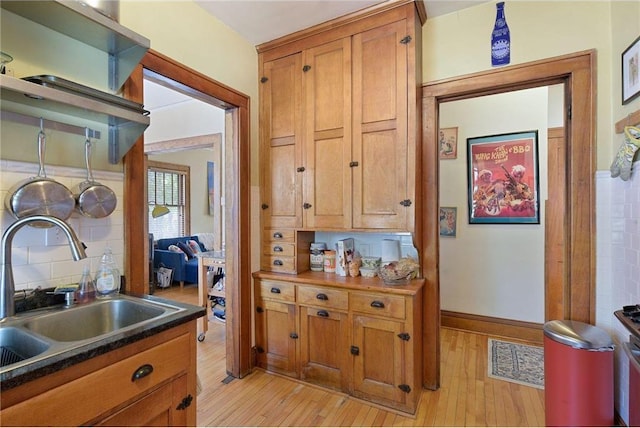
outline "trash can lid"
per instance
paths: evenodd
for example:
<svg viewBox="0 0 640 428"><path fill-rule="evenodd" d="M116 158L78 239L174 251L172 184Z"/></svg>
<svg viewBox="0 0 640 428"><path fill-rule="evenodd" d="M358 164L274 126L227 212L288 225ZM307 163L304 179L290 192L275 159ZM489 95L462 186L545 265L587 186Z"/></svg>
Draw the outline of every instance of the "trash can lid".
<svg viewBox="0 0 640 428"><path fill-rule="evenodd" d="M613 343L609 334L601 328L592 325L577 321L567 320L556 320L545 323L543 328L545 336L556 341L575 348L595 350L607 348L613 349Z"/></svg>

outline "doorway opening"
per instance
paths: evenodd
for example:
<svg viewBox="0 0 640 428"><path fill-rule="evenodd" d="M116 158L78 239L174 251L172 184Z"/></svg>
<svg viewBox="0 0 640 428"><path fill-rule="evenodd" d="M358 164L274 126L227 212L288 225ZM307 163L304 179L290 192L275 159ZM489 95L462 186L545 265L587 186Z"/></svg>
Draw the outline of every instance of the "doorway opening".
<svg viewBox="0 0 640 428"><path fill-rule="evenodd" d="M225 326L226 338L226 373L235 377L242 377L251 371L251 286L250 239L250 188L249 100L247 96L150 49L125 86L125 94L128 98L142 103L144 96L144 76L153 76L154 80L192 98L199 99L224 110L224 136L222 140L223 154L221 162L224 166L223 207L224 227L221 236L225 236L225 280L227 313ZM124 158L125 180L125 247L127 276L130 280L130 291L142 293L149 278L148 263L149 246L148 239L148 208L145 189L147 182L147 165L143 141L139 140Z"/></svg>

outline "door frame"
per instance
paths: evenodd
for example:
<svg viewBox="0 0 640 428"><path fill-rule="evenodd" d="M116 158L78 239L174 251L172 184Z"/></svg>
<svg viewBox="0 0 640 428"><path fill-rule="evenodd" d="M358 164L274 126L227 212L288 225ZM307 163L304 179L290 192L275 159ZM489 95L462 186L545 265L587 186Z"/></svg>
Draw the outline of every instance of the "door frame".
<svg viewBox="0 0 640 428"><path fill-rule="evenodd" d="M421 240L423 247L421 263L425 280L424 317L423 386L429 389L437 389L440 384L440 344L439 239L439 148L437 142L439 103L563 83L565 88L565 148L562 153L566 167L563 206L549 207L554 201L547 201L547 208L564 214L562 228L564 233L557 239L545 241L545 254L552 252L558 255L562 264L561 277L554 285L558 290L549 290L545 283L545 297L554 295L562 301L555 304L545 303L545 319L569 319L593 324L595 320L595 190L594 186L595 164L595 120L596 116L595 87L596 53L594 49L580 52L424 84L422 90L423 149L422 154L422 189L423 211Z"/></svg>
<svg viewBox="0 0 640 428"><path fill-rule="evenodd" d="M185 90L193 90L194 98L200 93L219 101L218 107L225 109L225 122L227 131L225 135L226 153L225 163L226 185L225 191L226 277L227 290L226 345L226 373L235 377L242 377L251 372L251 318L250 201L250 148L249 97L167 57L150 49L125 85L124 94L126 98L143 103L143 75L144 68L178 83ZM146 158L142 136L124 158L124 197L125 273L128 283L127 289L131 292L141 294L148 293L149 264L148 259L148 209L146 201Z"/></svg>

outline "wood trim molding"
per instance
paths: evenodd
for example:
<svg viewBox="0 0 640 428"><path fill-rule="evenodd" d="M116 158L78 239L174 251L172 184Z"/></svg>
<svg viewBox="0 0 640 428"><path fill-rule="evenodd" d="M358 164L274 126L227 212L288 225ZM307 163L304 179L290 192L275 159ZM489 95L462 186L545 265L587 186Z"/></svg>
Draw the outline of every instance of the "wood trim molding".
<svg viewBox="0 0 640 428"><path fill-rule="evenodd" d="M144 153L149 155L159 152L166 152L186 150L210 148L215 144L222 144L222 133L216 133L170 140L166 140L149 143L144 143Z"/></svg>
<svg viewBox="0 0 640 428"><path fill-rule="evenodd" d="M595 134L596 54L595 49L429 83L422 86L423 104L423 145L422 168L424 212L423 221L423 240L425 245L421 261L426 281L426 290L424 314L424 387L431 389L438 388L440 380L440 351L439 336L436 327L440 324L438 245L439 170L437 136L439 103L561 83L565 84L565 104L571 107L571 116L567 113L565 119L567 138L564 154L566 161L565 190L566 198L564 210L567 214L564 225L562 254L566 256L562 282L566 290L562 304L568 319L591 323L595 322ZM546 246L555 244L546 241Z"/></svg>
<svg viewBox="0 0 640 428"><path fill-rule="evenodd" d="M539 344L543 344L543 326L542 324L478 315L462 313L450 311L441 311L441 326L461 330L514 339L534 342Z"/></svg>
<svg viewBox="0 0 640 428"><path fill-rule="evenodd" d="M125 93L130 92L134 100L142 103L143 76L146 71L152 73L154 79L160 80L185 93L215 101L217 106L226 109L226 157L227 185L225 190L226 238L226 251L227 315L226 326L227 348L226 361L228 374L237 377L242 377L251 372L251 312L250 189L250 144L249 97L155 51L149 50L125 86ZM124 208L125 228L125 270L130 291L137 293L148 293L148 236L146 193L146 161L143 138L140 138L125 157L125 204ZM235 119L229 124L229 115Z"/></svg>

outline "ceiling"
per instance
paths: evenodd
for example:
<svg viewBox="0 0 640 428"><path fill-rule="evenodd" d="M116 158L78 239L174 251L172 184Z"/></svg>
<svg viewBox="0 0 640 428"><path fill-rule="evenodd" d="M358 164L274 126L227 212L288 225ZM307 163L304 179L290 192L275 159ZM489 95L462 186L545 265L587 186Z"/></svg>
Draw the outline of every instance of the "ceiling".
<svg viewBox="0 0 640 428"><path fill-rule="evenodd" d="M280 37L365 8L377 4L395 0L193 0L199 5L242 37L254 45L258 45ZM150 111L161 108L174 106L177 104L197 101L189 96L167 88L145 79L144 98L145 108ZM493 0L416 0L424 2L427 14L427 19L451 13Z"/></svg>
<svg viewBox="0 0 640 428"><path fill-rule="evenodd" d="M200 6L254 45L258 45L286 35L376 4L394 0L193 0ZM417 0L424 1L427 15L427 19L461 10L490 0Z"/></svg>

